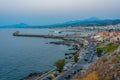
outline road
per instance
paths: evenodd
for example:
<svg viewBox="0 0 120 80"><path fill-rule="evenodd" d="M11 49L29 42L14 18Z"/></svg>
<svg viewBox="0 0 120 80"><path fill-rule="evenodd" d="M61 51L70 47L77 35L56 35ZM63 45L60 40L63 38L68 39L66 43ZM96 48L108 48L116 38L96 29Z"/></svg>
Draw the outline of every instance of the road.
<svg viewBox="0 0 120 80"><path fill-rule="evenodd" d="M95 43L91 42L90 41L89 46L88 48L85 52L86 55L79 61L78 62L76 65L69 70L64 73L55 80L70 80L76 76L74 75L77 75L78 74L81 69L82 71L82 68L86 65L92 64L95 60L96 62L95 56L96 58L96 47ZM73 72L74 72L74 73L73 74Z"/></svg>

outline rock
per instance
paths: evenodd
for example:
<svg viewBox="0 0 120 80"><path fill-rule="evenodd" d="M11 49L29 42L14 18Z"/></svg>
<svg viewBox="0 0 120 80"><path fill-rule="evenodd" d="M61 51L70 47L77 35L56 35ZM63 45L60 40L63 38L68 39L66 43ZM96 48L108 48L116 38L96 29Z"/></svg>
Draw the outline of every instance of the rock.
<svg viewBox="0 0 120 80"><path fill-rule="evenodd" d="M114 76L115 80L117 77L117 73L115 73Z"/></svg>
<svg viewBox="0 0 120 80"><path fill-rule="evenodd" d="M112 66L108 69L111 70L115 67L113 66Z"/></svg>
<svg viewBox="0 0 120 80"><path fill-rule="evenodd" d="M40 76L44 73L40 72L37 73L38 72L36 72L35 73L31 73L26 77L19 80L30 80L34 77Z"/></svg>
<svg viewBox="0 0 120 80"><path fill-rule="evenodd" d="M102 78L106 77L105 76L105 74L102 74Z"/></svg>

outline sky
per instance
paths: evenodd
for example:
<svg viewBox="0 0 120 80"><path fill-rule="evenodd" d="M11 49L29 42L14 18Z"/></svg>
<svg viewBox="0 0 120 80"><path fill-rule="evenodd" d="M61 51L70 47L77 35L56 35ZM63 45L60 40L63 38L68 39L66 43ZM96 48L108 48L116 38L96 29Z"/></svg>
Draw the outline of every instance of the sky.
<svg viewBox="0 0 120 80"><path fill-rule="evenodd" d="M103 19L120 19L120 0L0 0L0 26L3 25L9 25L14 24L25 23L31 25L46 25L51 24L60 23L73 20L79 20L86 19L92 17L97 17Z"/></svg>

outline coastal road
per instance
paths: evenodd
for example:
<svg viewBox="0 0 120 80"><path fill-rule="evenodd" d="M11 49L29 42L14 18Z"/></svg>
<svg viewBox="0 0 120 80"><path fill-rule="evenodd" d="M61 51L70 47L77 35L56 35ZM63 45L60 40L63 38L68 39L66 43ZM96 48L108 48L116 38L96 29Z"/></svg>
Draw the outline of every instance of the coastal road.
<svg viewBox="0 0 120 80"><path fill-rule="evenodd" d="M90 41L88 49L85 51L85 55L86 54L80 61L79 60L77 64L74 64L76 65L69 70L64 73L55 80L70 80L76 76L74 75L77 75L78 74L81 69L82 71L83 66L84 67L87 63L88 65L93 63L95 61L96 53L96 47L95 43L91 42ZM74 72L74 73L73 74L73 72Z"/></svg>

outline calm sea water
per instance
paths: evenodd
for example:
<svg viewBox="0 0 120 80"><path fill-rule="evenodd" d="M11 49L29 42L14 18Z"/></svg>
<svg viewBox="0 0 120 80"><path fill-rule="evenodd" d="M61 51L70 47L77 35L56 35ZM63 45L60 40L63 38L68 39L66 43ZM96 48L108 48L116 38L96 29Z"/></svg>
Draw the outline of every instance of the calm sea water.
<svg viewBox="0 0 120 80"><path fill-rule="evenodd" d="M50 34L49 31L49 29L0 29L0 80L18 80L26 76L30 73L35 72L39 72L51 70L53 67L54 69L54 63L59 59L65 58L64 57L64 53L67 51L68 47L66 46L61 45L45 44L51 41L57 41L53 39L50 39L37 38L21 37L16 37L12 36L12 33L18 30L19 31L22 33L26 33L41 34Z"/></svg>

